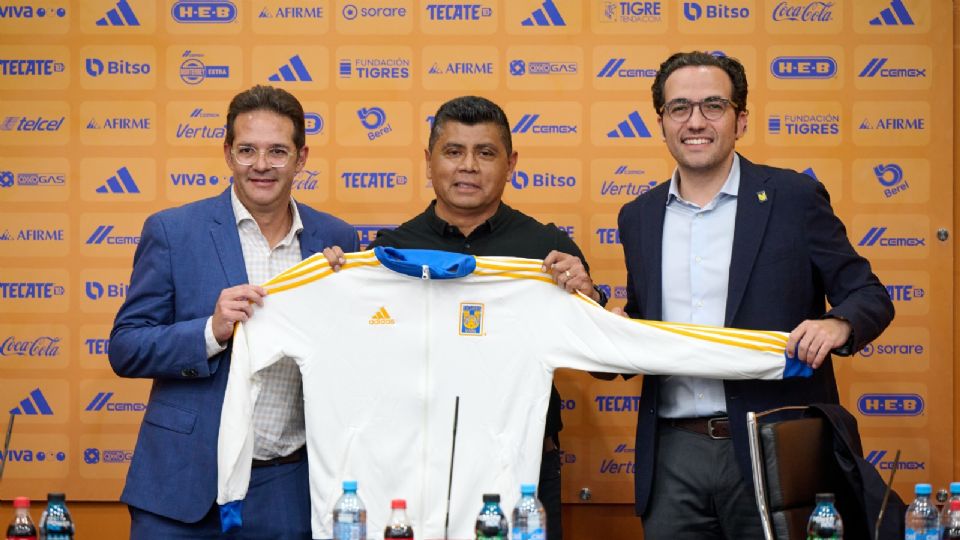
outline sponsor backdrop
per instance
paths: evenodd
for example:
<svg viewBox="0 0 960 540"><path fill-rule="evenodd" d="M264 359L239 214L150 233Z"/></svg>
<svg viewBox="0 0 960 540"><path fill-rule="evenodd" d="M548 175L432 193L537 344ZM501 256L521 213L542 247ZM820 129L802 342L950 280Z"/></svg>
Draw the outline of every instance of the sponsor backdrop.
<svg viewBox="0 0 960 540"><path fill-rule="evenodd" d="M256 83L281 85L304 102L311 157L294 184L294 197L352 221L363 243L423 209L432 197L422 158L431 116L442 101L467 92L491 97L507 110L520 160L504 196L508 203L563 229L580 245L615 306L624 303L625 281L616 217L621 205L668 178L673 166L660 135L648 90L659 62L674 50L702 49L743 60L751 83L749 132L737 147L753 160L800 170L827 185L853 245L873 262L899 313L890 330L852 359L837 360L842 400L861 422L867 459L886 474L898 449L903 451L896 487L905 495L916 480L945 486L953 474L952 247L937 234L952 223L952 3L928 0L759 0L637 1L601 0L85 0L0 0L0 413L18 415L0 498L65 490L73 500L116 500L120 491L145 407L150 382L115 378L106 362L112 317L126 295L132 258L144 218L153 211L221 193L233 180L222 158L226 103L235 93ZM563 371L557 377L564 399L564 500L632 502L633 439L640 380L606 382Z"/></svg>

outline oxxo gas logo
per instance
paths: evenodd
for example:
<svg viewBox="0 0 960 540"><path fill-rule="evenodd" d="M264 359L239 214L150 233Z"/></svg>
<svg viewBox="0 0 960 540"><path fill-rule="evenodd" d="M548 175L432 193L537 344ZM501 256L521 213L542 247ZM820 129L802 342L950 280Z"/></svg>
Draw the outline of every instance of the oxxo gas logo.
<svg viewBox="0 0 960 540"><path fill-rule="evenodd" d="M133 450L123 449L109 449L103 448L89 447L84 450L84 462L89 465L108 464L128 464L132 460L133 454Z"/></svg>
<svg viewBox="0 0 960 540"><path fill-rule="evenodd" d="M203 23L223 24L233 22L237 16L237 8L233 1L226 0L177 0L171 8L171 17L178 23L190 24Z"/></svg>
<svg viewBox="0 0 960 540"><path fill-rule="evenodd" d="M871 450L864 459L879 470L891 470L895 468L898 470L926 470L926 462L922 461L906 460L902 459L897 462L894 461L894 455L892 455L886 450Z"/></svg>
<svg viewBox="0 0 960 540"><path fill-rule="evenodd" d="M857 408L860 413L867 416L918 416L924 412L924 400L919 394L882 393L862 394L857 401Z"/></svg>
<svg viewBox="0 0 960 540"><path fill-rule="evenodd" d="M782 79L826 79L833 78L837 73L837 61L830 56L780 56L773 59L770 66L771 73L777 78Z"/></svg>
<svg viewBox="0 0 960 540"><path fill-rule="evenodd" d="M516 77L530 75L530 76L543 75L572 74L577 74L579 71L579 63L572 61L541 61L518 59L514 59L509 62L509 69L510 75Z"/></svg>

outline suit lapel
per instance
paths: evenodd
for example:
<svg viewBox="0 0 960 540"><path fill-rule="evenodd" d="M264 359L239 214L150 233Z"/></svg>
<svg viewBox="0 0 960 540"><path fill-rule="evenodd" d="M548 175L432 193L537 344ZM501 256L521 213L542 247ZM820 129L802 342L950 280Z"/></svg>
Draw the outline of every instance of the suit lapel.
<svg viewBox="0 0 960 540"><path fill-rule="evenodd" d="M769 178L763 171L741 156L740 161L740 187L738 193L734 235L729 273L727 301L724 325L731 326L745 292L755 260L765 233L769 217L775 202L775 186L767 182Z"/></svg>
<svg viewBox="0 0 960 540"><path fill-rule="evenodd" d="M218 256L229 287L247 283L248 279L235 217L231 204L230 187L215 201L215 206L212 218L213 222L210 231Z"/></svg>
<svg viewBox="0 0 960 540"><path fill-rule="evenodd" d="M657 190L655 197L650 197L647 207L642 209L641 216L641 244L642 264L649 276L645 281L647 288L644 295L646 300L644 308L645 318L659 320L662 316L662 253L663 227L668 189Z"/></svg>
<svg viewBox="0 0 960 540"><path fill-rule="evenodd" d="M312 255L321 252L329 244L321 233L320 228L316 222L310 214L304 211L304 207L298 204L298 210L303 227L299 239L302 258L306 259Z"/></svg>

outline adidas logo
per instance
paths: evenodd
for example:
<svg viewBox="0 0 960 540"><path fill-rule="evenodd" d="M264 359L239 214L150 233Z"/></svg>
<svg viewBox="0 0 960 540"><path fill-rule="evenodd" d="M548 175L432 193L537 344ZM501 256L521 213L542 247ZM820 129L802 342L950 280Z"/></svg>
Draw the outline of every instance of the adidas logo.
<svg viewBox="0 0 960 540"><path fill-rule="evenodd" d="M133 11L127 0L119 0L114 8L109 10L104 16L95 22L95 26L140 26L140 22Z"/></svg>
<svg viewBox="0 0 960 540"><path fill-rule="evenodd" d="M268 81L277 82L283 81L288 82L308 82L313 81L312 77L303 62L299 55L295 55L289 59L289 63L279 68L278 72L269 76Z"/></svg>
<svg viewBox="0 0 960 540"><path fill-rule="evenodd" d="M369 319L368 323L372 325L391 325L395 324L395 321L390 315L384 307L380 307L380 309Z"/></svg>
<svg viewBox="0 0 960 540"><path fill-rule="evenodd" d="M27 397L20 401L19 407L10 408L10 413L16 415L53 415L54 413L39 388L35 388Z"/></svg>
<svg viewBox="0 0 960 540"><path fill-rule="evenodd" d="M96 193L104 194L109 193L119 194L130 193L141 193L138 187L129 171L126 167L121 167L114 176L107 179L105 184L95 189Z"/></svg>
<svg viewBox="0 0 960 540"><path fill-rule="evenodd" d="M626 120L620 122L616 128L607 133L607 138L650 138L651 134L637 111L633 111L628 116Z"/></svg>
<svg viewBox="0 0 960 540"><path fill-rule="evenodd" d="M876 26L899 26L897 25L911 26L915 24L910 14L901 0L893 0L888 8L883 9L878 16L869 21L869 25Z"/></svg>
<svg viewBox="0 0 960 540"><path fill-rule="evenodd" d="M541 7L532 12L531 16L525 19L521 22L521 26L566 26L566 23L553 1L554 0L545 0Z"/></svg>

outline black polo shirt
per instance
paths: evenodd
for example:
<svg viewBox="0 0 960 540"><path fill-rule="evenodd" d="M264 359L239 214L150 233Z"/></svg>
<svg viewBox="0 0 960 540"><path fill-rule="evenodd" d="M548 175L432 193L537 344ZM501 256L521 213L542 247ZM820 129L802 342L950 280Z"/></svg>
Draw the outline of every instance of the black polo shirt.
<svg viewBox="0 0 960 540"><path fill-rule="evenodd" d="M481 256L506 256L537 259L543 259L553 250L577 256L589 272L588 266L580 249L567 234L552 224L543 224L501 202L499 208L491 218L474 229L469 236L464 236L457 227L449 224L437 216L435 209L436 201L432 201L425 211L393 230L387 229L378 231L376 239L369 245L368 249L379 246L406 249L432 249ZM547 414L545 435L551 436L556 434L563 428L560 413L560 395L553 386Z"/></svg>

